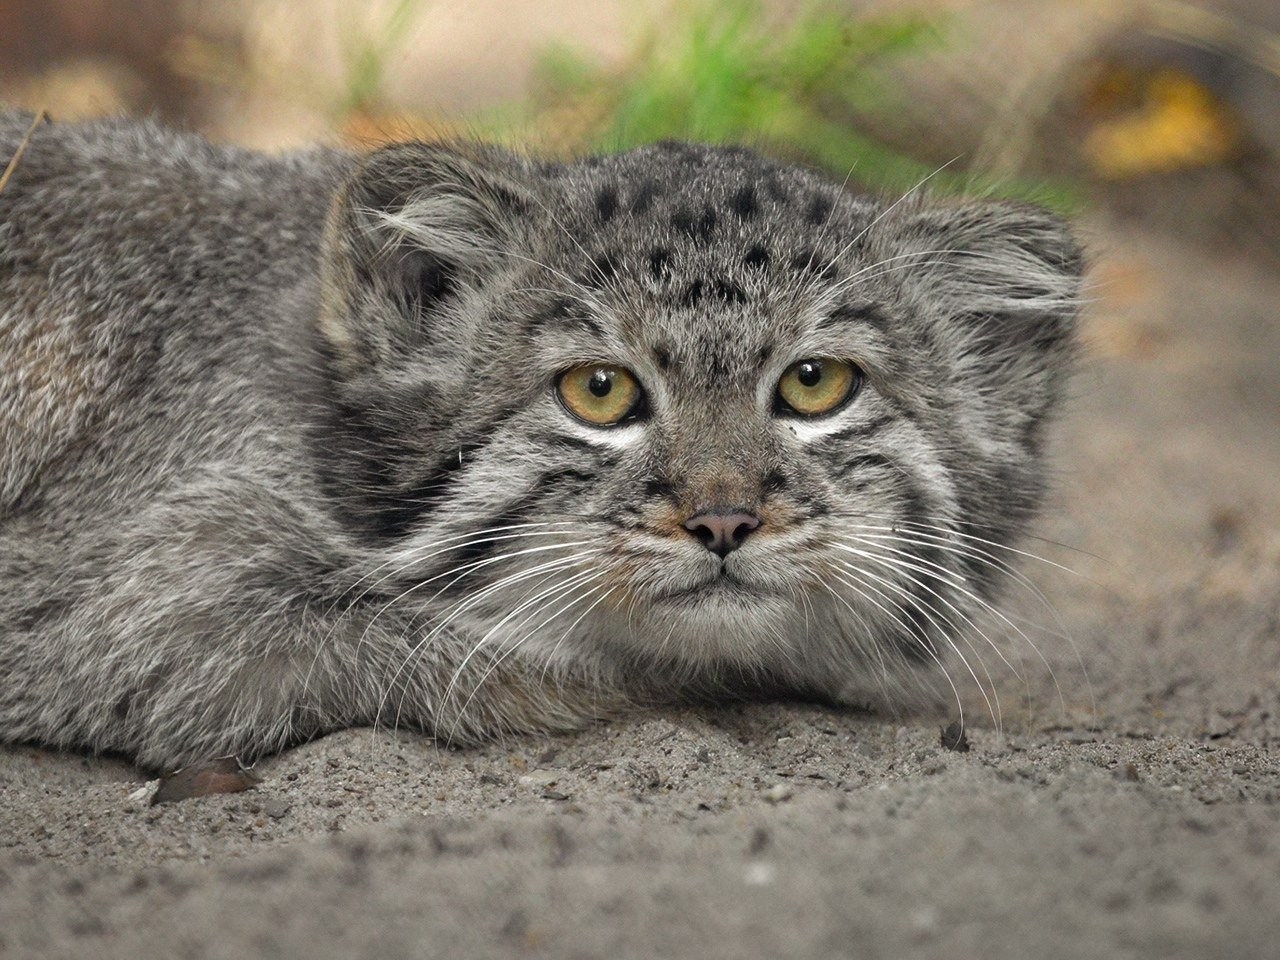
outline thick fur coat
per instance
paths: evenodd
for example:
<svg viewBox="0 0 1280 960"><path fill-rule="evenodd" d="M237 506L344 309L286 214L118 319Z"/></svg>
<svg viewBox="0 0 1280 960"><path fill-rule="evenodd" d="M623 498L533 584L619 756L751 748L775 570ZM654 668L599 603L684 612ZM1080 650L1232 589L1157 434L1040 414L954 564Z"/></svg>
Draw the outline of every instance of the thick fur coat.
<svg viewBox="0 0 1280 960"><path fill-rule="evenodd" d="M1040 210L1003 203L885 203L741 149L666 144L559 165L476 145L401 144L364 157L322 149L270 158L133 121L39 127L0 199L0 738L123 752L154 768L233 751L251 757L346 724L404 724L462 741L511 731L566 728L640 702L779 691L861 704L901 703L982 657L976 621L1008 572L1007 551L1042 500L1044 435L1071 364L1082 257L1063 225ZM635 378L641 398L619 423L586 423L564 404L564 372L597 363ZM808 357L839 363L856 377L847 398L820 416L802 416L778 399L779 380ZM700 517L749 516L752 534L726 553L694 537ZM15 154L31 118L0 112L0 160Z"/></svg>

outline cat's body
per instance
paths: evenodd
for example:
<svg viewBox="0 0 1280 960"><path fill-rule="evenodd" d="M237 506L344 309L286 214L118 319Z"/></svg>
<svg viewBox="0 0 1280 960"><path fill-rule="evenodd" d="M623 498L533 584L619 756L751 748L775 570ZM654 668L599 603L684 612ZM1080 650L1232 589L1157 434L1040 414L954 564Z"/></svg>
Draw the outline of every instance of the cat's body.
<svg viewBox="0 0 1280 960"><path fill-rule="evenodd" d="M341 725L375 722L416 726L459 741L506 731L565 728L637 701L770 691L882 704L910 694L962 636L1000 578L996 546L1017 536L1041 499L1043 430L1069 367L1080 263L1077 249L1052 217L1012 205L888 206L745 151L669 145L557 166L482 148L405 145L362 158L324 150L271 159L139 125L115 122L38 128L0 201L0 737L122 751L153 767L231 751L252 756ZM0 113L0 160L15 153L30 118Z"/></svg>

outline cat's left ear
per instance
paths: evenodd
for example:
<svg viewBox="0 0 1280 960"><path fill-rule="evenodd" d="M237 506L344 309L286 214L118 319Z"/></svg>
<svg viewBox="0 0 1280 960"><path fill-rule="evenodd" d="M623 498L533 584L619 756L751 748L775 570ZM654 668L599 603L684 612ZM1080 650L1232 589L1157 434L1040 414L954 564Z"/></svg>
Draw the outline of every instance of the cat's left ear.
<svg viewBox="0 0 1280 960"><path fill-rule="evenodd" d="M508 253L520 242L521 228L536 205L524 159L496 148L474 144L403 143L384 148L367 156L339 194L327 225L321 329L341 367L353 375L410 352L458 340L466 293L484 286L509 263Z"/></svg>
<svg viewBox="0 0 1280 960"><path fill-rule="evenodd" d="M1039 207L1010 202L967 202L921 209L907 214L899 224L898 245L904 286L923 312L937 317L934 327L954 362L966 368L985 389L1029 413L1054 401L1076 353L1076 327L1085 262L1082 249L1063 220Z"/></svg>

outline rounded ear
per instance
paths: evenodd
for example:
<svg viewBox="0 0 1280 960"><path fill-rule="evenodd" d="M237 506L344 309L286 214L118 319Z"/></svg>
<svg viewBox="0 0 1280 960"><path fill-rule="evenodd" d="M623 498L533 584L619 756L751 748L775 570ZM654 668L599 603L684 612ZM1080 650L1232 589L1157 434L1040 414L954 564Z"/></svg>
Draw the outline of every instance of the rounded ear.
<svg viewBox="0 0 1280 960"><path fill-rule="evenodd" d="M1063 220L1045 210L1028 205L1006 202L988 202L936 207L916 214L903 231L907 252L919 247L922 264L917 272L935 286L933 295L949 314L966 317L978 325L975 349L1015 349L1024 344L1049 346L1055 338L1072 336L1084 266L1083 252Z"/></svg>
<svg viewBox="0 0 1280 960"><path fill-rule="evenodd" d="M903 271L904 284L915 300L936 317L958 364L970 370L987 389L1028 410L1051 402L1074 357L1084 262L1083 251L1063 220L1043 209L1010 201L942 205L909 213L898 225L898 252L910 256Z"/></svg>
<svg viewBox="0 0 1280 960"><path fill-rule="evenodd" d="M432 339L433 333L442 333L468 291L481 288L503 265L535 203L526 160L489 146L414 143L389 146L367 156L340 192L328 219L323 257L324 296L320 326L340 365L352 373Z"/></svg>

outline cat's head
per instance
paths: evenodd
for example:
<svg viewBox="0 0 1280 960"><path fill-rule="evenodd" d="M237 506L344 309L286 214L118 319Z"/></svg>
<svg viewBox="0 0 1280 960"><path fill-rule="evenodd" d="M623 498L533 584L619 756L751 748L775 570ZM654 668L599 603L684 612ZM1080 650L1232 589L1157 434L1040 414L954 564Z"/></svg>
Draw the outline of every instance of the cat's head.
<svg viewBox="0 0 1280 960"><path fill-rule="evenodd" d="M485 656L517 648L535 661L605 664L710 685L760 684L834 693L897 694L904 668L947 658L1000 578L1005 546L1021 531L1043 497L1043 427L1057 405L1071 362L1082 256L1060 221L1039 210L1007 203L885 202L854 194L812 172L771 162L750 151L671 143L565 164L538 163L490 148L401 145L373 154L354 176L331 217L322 324L334 374L333 418L320 449L341 513L386 562L384 591L480 644Z"/></svg>

